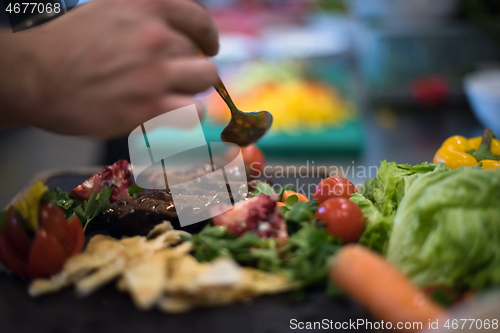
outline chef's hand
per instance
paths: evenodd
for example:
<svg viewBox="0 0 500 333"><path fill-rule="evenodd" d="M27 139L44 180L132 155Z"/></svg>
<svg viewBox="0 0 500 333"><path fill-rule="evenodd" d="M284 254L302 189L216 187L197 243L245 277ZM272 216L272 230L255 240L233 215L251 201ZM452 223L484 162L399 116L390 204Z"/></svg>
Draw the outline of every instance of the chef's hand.
<svg viewBox="0 0 500 333"><path fill-rule="evenodd" d="M165 112L194 103L191 95L206 90L216 82L216 68L209 60L198 56L200 48L206 55L213 56L218 52L218 32L207 11L192 0L101 0L88 3L44 25L21 32L0 31L0 101L1 125L31 125L59 133L107 138L125 135L145 121Z"/></svg>

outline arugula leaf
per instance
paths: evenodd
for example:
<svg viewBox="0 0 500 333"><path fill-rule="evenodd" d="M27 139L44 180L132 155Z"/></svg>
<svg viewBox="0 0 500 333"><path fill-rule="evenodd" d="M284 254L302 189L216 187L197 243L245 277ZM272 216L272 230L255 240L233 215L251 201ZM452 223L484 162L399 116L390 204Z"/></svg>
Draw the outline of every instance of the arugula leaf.
<svg viewBox="0 0 500 333"><path fill-rule="evenodd" d="M268 248L255 248L251 250L251 256L256 259L258 263L257 266L258 269L266 271L279 271L281 266L283 262L280 258L277 250L272 241L271 243L273 245Z"/></svg>
<svg viewBox="0 0 500 333"><path fill-rule="evenodd" d="M316 227L310 224L305 224L297 233L290 237L286 246L281 250L286 252L289 258L285 266L294 280L301 281L302 285L325 284L328 270L329 258L339 250L340 246L340 240L333 237L324 229Z"/></svg>
<svg viewBox="0 0 500 333"><path fill-rule="evenodd" d="M260 238L254 233L250 231L237 238L234 234L226 232L226 228L207 226L200 233L182 238L193 242L194 246L193 254L199 262L211 261L217 257L224 256L231 257L242 265L255 267L268 272L280 272L299 282L303 286L314 284L321 284L326 285L329 258L340 248L340 241L329 235L324 228L319 228L311 223L303 223L298 231L288 239L285 246L279 247L283 240L271 238L264 239Z"/></svg>
<svg viewBox="0 0 500 333"><path fill-rule="evenodd" d="M184 240L192 241L195 246L195 250L193 254L199 262L210 261L220 256L242 256L241 260L245 260L250 248L261 245L261 240L255 233L246 233L240 237L238 239L235 234L226 232L226 228L221 226L207 226L199 233L187 237L183 237ZM254 259L250 257L251 261Z"/></svg>
<svg viewBox="0 0 500 333"><path fill-rule="evenodd" d="M286 207L281 207L282 215L286 222L289 234L292 234L296 232L302 227L304 223L309 223L314 219L314 215L317 209L318 204L318 200L312 200L308 202L298 202L298 199L296 195L292 195L285 200Z"/></svg>
<svg viewBox="0 0 500 333"><path fill-rule="evenodd" d="M256 233L249 231L238 237L233 233L229 233L225 227L206 226L200 233L181 238L194 244L193 256L200 262L211 261L218 257L224 256L232 258L243 266L251 266L269 272L279 272L298 282L304 287L310 285L327 285L327 276L329 259L340 247L341 241L328 234L323 224L313 219L318 206L318 199L307 202L299 202L297 195L292 195L285 200L285 206L280 207L282 215L285 219L290 237L285 244L283 239L269 238L265 239L259 238ZM266 194L276 194L268 183L257 183L257 190L251 195ZM280 193L289 188L285 186L280 189Z"/></svg>
<svg viewBox="0 0 500 333"><path fill-rule="evenodd" d="M278 197L278 201L281 201L282 197L284 191L295 191L293 186L289 184L284 186L280 186L276 189L272 188L274 187L269 184L264 182L259 182L255 185L256 189L253 192L248 195L253 196L251 197L256 196L260 194L264 194L269 196L271 195L275 195Z"/></svg>
<svg viewBox="0 0 500 333"><path fill-rule="evenodd" d="M248 194L253 197L257 196L261 194L267 195L270 196L274 194L275 195L276 194L273 189L272 186L267 183L263 182L260 182L255 185L255 189L256 188L252 193Z"/></svg>
<svg viewBox="0 0 500 333"><path fill-rule="evenodd" d="M289 221L300 222L307 222L311 221L314 217L315 212L317 208L317 202L296 202L291 208L290 210L285 213L285 220Z"/></svg>

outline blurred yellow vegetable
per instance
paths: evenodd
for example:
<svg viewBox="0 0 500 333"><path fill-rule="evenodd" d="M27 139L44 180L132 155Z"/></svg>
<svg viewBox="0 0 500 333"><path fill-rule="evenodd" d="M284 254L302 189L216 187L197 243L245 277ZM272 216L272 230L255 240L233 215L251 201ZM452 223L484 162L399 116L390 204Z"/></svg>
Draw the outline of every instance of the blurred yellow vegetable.
<svg viewBox="0 0 500 333"><path fill-rule="evenodd" d="M303 129L310 130L320 129L325 127L339 125L352 115L353 106L341 98L334 89L322 83L299 80L292 80L287 82L277 83L264 83L246 91L233 96L236 106L243 111L251 111L266 110L273 114L273 124L272 131L291 131ZM226 106L217 94L212 94L209 100L209 116L216 122L225 123L229 121L230 113Z"/></svg>
<svg viewBox="0 0 500 333"><path fill-rule="evenodd" d="M21 214L22 218L28 222L28 226L34 231L38 229L39 219L39 210L40 200L44 193L48 191L48 187L40 181L36 181L32 186L15 205L16 210Z"/></svg>

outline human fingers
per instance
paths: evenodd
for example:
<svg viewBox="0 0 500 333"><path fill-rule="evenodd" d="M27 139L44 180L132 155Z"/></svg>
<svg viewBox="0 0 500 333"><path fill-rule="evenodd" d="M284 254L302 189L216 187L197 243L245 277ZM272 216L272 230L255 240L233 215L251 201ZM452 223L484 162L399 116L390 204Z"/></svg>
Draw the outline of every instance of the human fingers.
<svg viewBox="0 0 500 333"><path fill-rule="evenodd" d="M219 49L218 32L215 24L208 11L200 5L193 1L187 0L157 0L160 7L159 13L166 19L170 26L191 38L207 56L212 56L216 55Z"/></svg>
<svg viewBox="0 0 500 333"><path fill-rule="evenodd" d="M166 73L168 81L167 85L167 89L171 91L192 94L206 90L215 84L217 80L217 70L215 65L207 59L198 57L188 58L170 60L165 64L166 68Z"/></svg>
<svg viewBox="0 0 500 333"><path fill-rule="evenodd" d="M162 50L162 54L165 56L174 58L179 57L193 57L199 55L199 49L195 43L184 35L179 32L172 30L168 32L169 37Z"/></svg>

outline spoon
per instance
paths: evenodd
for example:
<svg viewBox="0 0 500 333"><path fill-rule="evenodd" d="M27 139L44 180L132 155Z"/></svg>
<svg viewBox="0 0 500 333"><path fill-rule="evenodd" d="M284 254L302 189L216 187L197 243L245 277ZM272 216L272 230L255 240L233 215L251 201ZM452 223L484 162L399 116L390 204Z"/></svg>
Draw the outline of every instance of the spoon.
<svg viewBox="0 0 500 333"><path fill-rule="evenodd" d="M231 117L230 121L221 134L222 141L234 143L241 147L245 147L258 141L267 133L272 124L273 118L270 112L265 111L243 112L236 108L223 83L219 77L217 82L214 86L215 89L228 106L231 112Z"/></svg>

